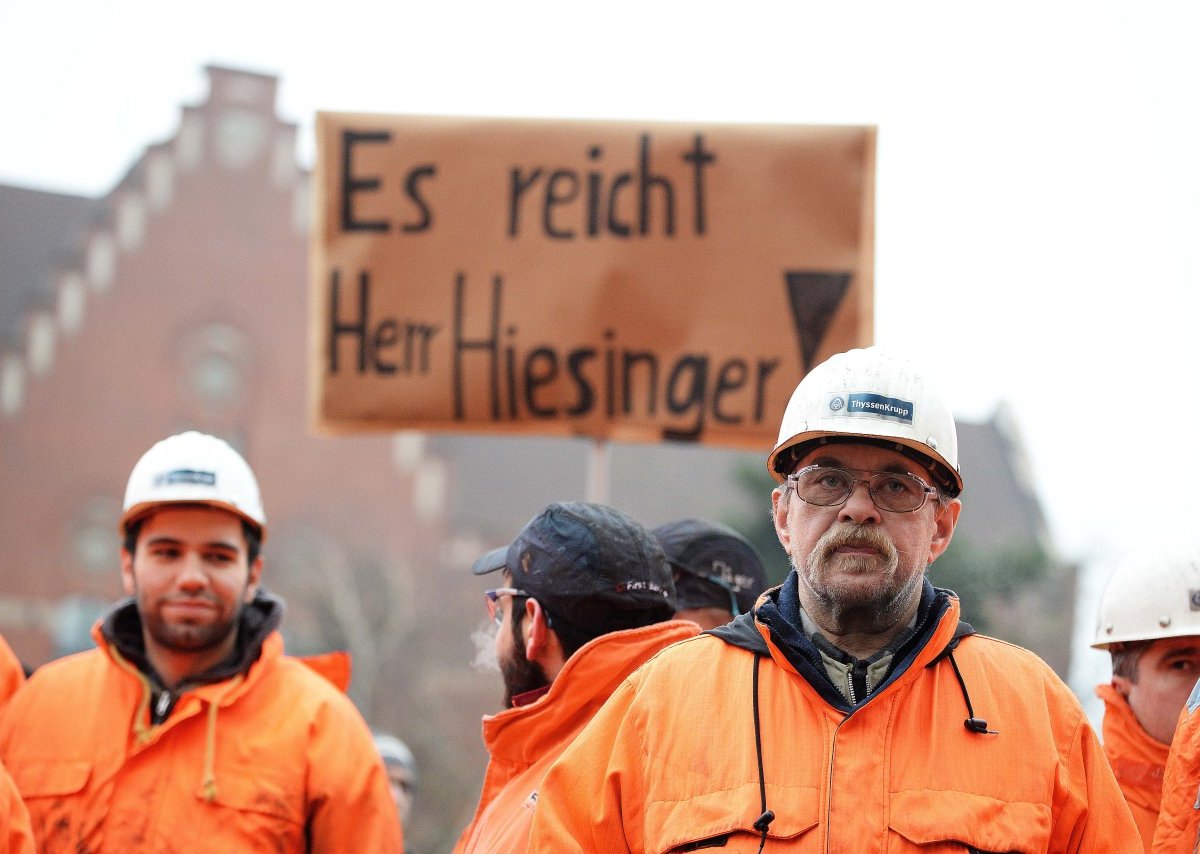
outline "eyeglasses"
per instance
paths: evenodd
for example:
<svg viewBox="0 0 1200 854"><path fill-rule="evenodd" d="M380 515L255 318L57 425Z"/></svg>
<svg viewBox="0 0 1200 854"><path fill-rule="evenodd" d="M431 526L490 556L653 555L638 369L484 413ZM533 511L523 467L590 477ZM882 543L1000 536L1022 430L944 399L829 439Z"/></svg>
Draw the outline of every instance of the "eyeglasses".
<svg viewBox="0 0 1200 854"><path fill-rule="evenodd" d="M937 494L937 490L915 475L891 472L870 472L871 476L866 479L857 478L845 469L811 464L788 476L787 480L801 500L817 506L839 506L847 501L858 483L866 483L873 502L881 510L900 513L915 512L925 504L929 496Z"/></svg>
<svg viewBox="0 0 1200 854"><path fill-rule="evenodd" d="M502 596L520 596L527 597L531 596L527 592L520 589L509 587L502 587L484 591L486 604L489 615L499 627L503 621L503 614L497 605L498 598Z"/></svg>

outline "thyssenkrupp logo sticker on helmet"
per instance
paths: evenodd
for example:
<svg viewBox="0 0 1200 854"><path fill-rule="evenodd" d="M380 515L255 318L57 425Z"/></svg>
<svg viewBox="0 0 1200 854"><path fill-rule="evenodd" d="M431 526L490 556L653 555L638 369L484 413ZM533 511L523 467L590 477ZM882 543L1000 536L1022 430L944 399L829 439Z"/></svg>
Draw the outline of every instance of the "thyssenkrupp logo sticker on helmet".
<svg viewBox="0 0 1200 854"><path fill-rule="evenodd" d="M182 483L211 486L216 486L216 476L215 472L180 469L159 474L155 479L155 486L173 485Z"/></svg>
<svg viewBox="0 0 1200 854"><path fill-rule="evenodd" d="M828 414L832 416L847 416L870 417L896 421L911 425L913 421L914 407L913 402L872 393L828 394L827 401Z"/></svg>

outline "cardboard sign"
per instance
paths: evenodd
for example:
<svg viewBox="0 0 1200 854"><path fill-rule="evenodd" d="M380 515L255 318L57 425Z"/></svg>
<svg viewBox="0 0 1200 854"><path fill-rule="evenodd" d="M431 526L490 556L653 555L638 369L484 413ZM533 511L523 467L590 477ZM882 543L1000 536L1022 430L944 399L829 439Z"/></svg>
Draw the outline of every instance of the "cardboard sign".
<svg viewBox="0 0 1200 854"><path fill-rule="evenodd" d="M315 424L324 431L377 428L587 436L632 441L680 440L759 449L772 445L788 397L807 370L834 352L870 343L872 327L874 128L435 118L319 113L318 117L311 297L311 370Z"/></svg>

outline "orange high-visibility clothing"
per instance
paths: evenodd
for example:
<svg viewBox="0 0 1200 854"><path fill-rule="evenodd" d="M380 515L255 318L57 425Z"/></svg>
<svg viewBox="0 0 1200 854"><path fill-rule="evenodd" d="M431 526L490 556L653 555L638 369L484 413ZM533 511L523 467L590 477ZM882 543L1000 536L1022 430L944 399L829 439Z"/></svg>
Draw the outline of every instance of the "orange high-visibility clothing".
<svg viewBox="0 0 1200 854"><path fill-rule="evenodd" d="M20 662L4 638L0 635L0 709L23 683L25 679L24 671Z"/></svg>
<svg viewBox="0 0 1200 854"><path fill-rule="evenodd" d="M0 760L8 767L28 807L40 852L165 852L230 851L401 852L401 833L383 768L366 725L349 699L324 678L296 659L283 655L283 639L275 630L265 637L258 659L241 675L186 689L162 724L150 724L151 683L105 639L98 624L93 633L99 648L54 661L38 669L0 715Z"/></svg>
<svg viewBox="0 0 1200 854"><path fill-rule="evenodd" d="M530 826L538 800L538 790L546 770L598 710L617 685L645 661L670 644L695 635L699 627L688 621L673 621L602 635L581 648L567 660L548 692L530 704L506 710L483 719L483 735L490 757L475 817L458 841L455 851L476 854L509 854L526 850Z"/></svg>
<svg viewBox="0 0 1200 854"><path fill-rule="evenodd" d="M1135 824L1078 701L1045 664L1030 652L994 639L959 632L959 601L946 591L937 591L916 646L909 648L895 675L848 712L831 705L836 689L818 690L791 662L760 617L764 602L779 591L765 593L754 613L732 623L760 640L736 645L718 630L680 643L658 655L625 681L546 775L531 835L531 850L539 852L672 852L718 848L724 854L758 851L767 812L765 851L824 852L831 854L932 854L936 852L1073 852L1129 854L1140 847ZM977 730L964 726L971 705Z"/></svg>
<svg viewBox="0 0 1200 854"><path fill-rule="evenodd" d="M14 783L4 766L0 763L0 854L36 854L28 812Z"/></svg>
<svg viewBox="0 0 1200 854"><path fill-rule="evenodd" d="M1141 726L1124 696L1109 684L1097 685L1096 694L1105 702L1105 713L1102 726L1104 752L1136 821L1146 851L1150 850L1161 797L1163 776L1170 746L1153 739Z"/></svg>
<svg viewBox="0 0 1200 854"><path fill-rule="evenodd" d="M1199 680L1179 718L1164 773L1159 815L1151 849L1154 854L1189 854L1200 850L1200 710L1200 682Z"/></svg>

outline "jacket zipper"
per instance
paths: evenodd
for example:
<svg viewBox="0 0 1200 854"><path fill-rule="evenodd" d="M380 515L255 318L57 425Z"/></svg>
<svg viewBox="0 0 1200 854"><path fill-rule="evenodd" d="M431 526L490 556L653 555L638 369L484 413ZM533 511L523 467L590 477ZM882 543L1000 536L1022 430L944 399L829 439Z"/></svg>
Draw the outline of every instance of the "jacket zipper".
<svg viewBox="0 0 1200 854"><path fill-rule="evenodd" d="M825 823L826 835L825 850L827 854L830 850L832 830L831 823L833 788L833 779L836 756L838 733L851 715L846 715L837 725L832 737L830 761L827 782L827 788L828 792Z"/></svg>
<svg viewBox="0 0 1200 854"><path fill-rule="evenodd" d="M853 713L851 710L839 723L835 729L832 738L830 761L827 782L827 788L828 794L825 825L827 829L825 847L825 852L829 853L831 842L831 821L833 790L833 779L836 756L837 738L841 728ZM857 701L853 673L849 673L848 676L851 707L857 706ZM866 696L870 696L871 687L869 680L869 671L863 666L861 672ZM860 662L855 664L855 670L859 667Z"/></svg>
<svg viewBox="0 0 1200 854"><path fill-rule="evenodd" d="M161 721L169 708L171 703L171 695L169 691L164 689L158 699L155 710L155 715L158 720Z"/></svg>

